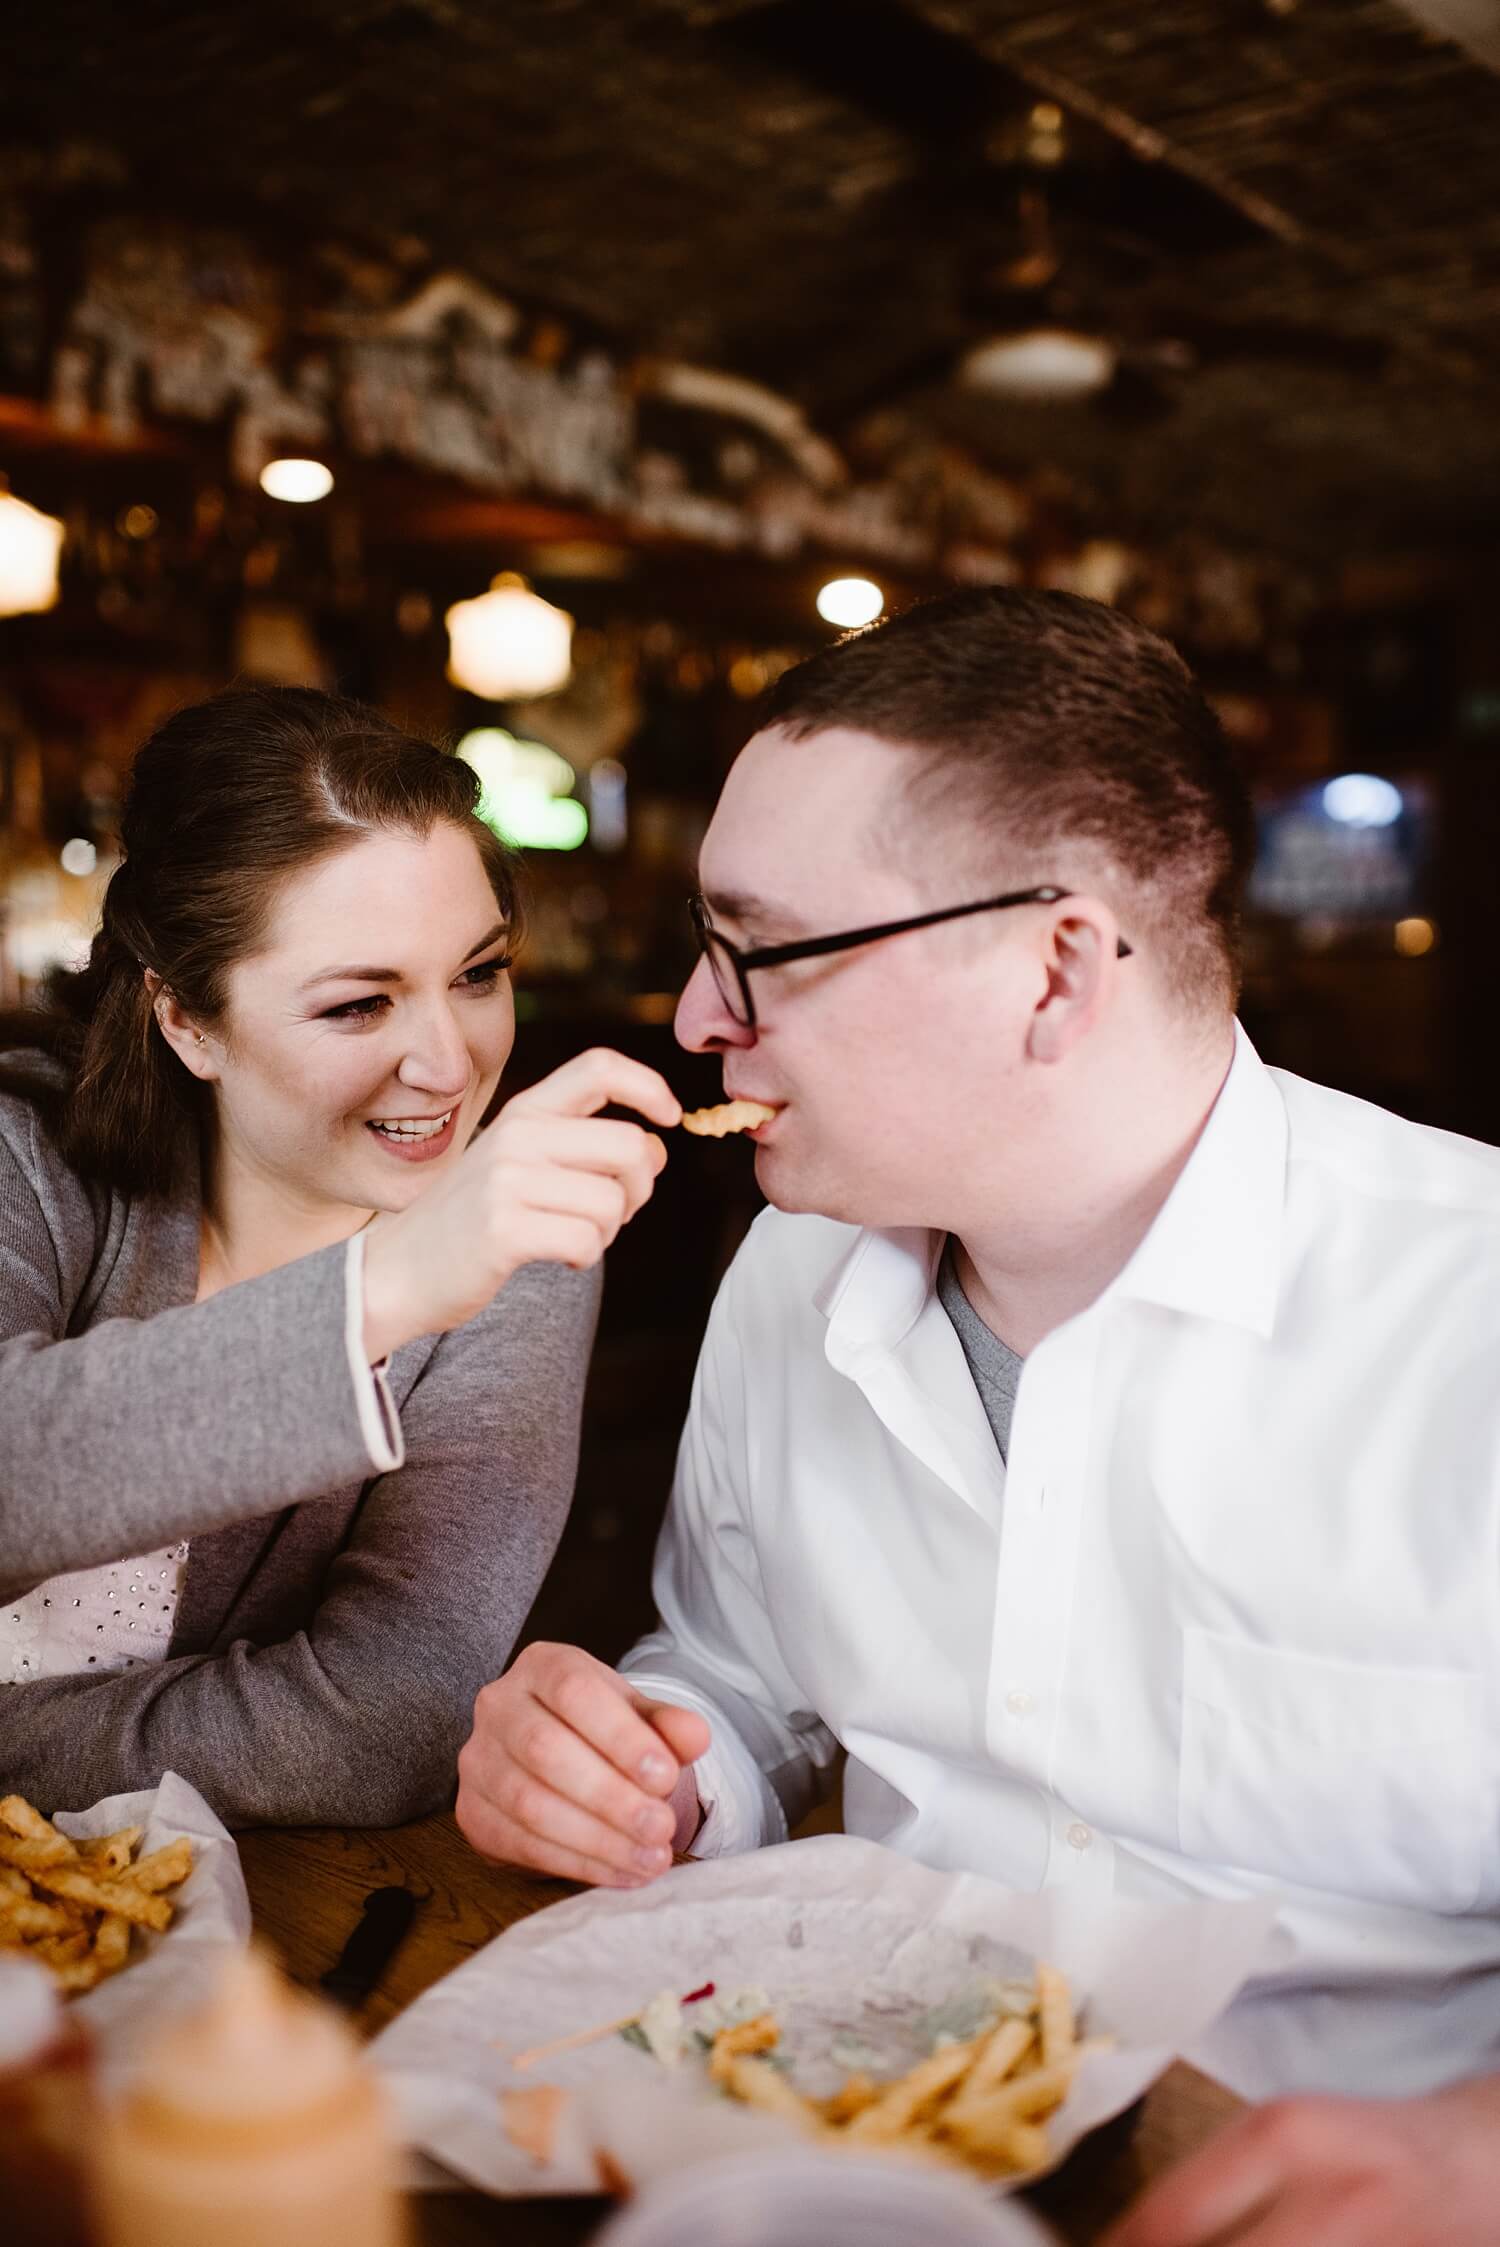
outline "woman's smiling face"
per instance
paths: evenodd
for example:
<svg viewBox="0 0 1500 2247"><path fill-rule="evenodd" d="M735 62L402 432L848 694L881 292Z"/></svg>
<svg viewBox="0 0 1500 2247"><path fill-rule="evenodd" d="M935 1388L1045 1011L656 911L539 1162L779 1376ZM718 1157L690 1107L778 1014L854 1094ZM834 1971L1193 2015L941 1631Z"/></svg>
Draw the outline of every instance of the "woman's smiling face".
<svg viewBox="0 0 1500 2247"><path fill-rule="evenodd" d="M508 974L510 933L470 834L439 821L424 835L394 828L365 835L286 881L271 902L264 945L230 970L225 1016L200 1053L216 1099L217 1162L232 1162L311 1209L400 1210L458 1158L487 1108L514 1040L514 1010Z"/></svg>

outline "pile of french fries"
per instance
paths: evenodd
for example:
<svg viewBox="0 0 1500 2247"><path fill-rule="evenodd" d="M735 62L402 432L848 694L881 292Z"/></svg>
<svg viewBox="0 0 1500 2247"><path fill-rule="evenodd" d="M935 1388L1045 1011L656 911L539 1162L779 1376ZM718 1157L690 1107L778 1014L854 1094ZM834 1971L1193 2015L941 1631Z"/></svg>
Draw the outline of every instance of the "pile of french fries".
<svg viewBox="0 0 1500 2247"><path fill-rule="evenodd" d="M1005 2016L992 2028L967 2040L941 2045L906 2074L885 2084L856 2072L830 2097L818 2101L802 2095L768 2057L780 2040L779 2025L771 2012L717 2033L710 2061L710 2076L731 2096L787 2119L811 2134L856 2148L887 2148L975 2170L988 2178L1024 2176L1046 2167L1051 2156L1045 2121L1063 2101L1083 2053L1107 2044L1107 2038L1079 2042L1071 1993L1063 1975L1041 1963L1030 2010Z"/></svg>
<svg viewBox="0 0 1500 2247"><path fill-rule="evenodd" d="M143 1829L133 1827L90 1841L72 1841L18 1794L0 1798L0 1950L22 1953L47 1966L64 1992L86 1991L129 1964L134 1929L166 1930L175 1910L165 1891L178 1887L193 1869L191 1842L182 1837L147 1856L137 1856Z"/></svg>

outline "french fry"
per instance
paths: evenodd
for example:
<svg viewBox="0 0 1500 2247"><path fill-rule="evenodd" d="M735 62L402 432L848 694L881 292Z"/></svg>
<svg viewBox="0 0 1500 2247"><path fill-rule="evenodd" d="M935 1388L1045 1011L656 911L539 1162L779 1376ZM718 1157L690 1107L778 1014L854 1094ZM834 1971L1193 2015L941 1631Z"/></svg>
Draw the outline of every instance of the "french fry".
<svg viewBox="0 0 1500 2247"><path fill-rule="evenodd" d="M965 2098L982 2095L1007 2078L1031 2052L1036 2042L1036 2032L1030 2021L1011 2018L1000 2023L981 2048L960 2095Z"/></svg>
<svg viewBox="0 0 1500 2247"><path fill-rule="evenodd" d="M80 1993L92 1989L106 1976L95 1955L87 1956L51 1967L54 1977L64 1992L68 1994Z"/></svg>
<svg viewBox="0 0 1500 2247"><path fill-rule="evenodd" d="M29 1946L32 1954L50 1966L58 1967L75 1963L84 1958L92 1948L91 1931L84 1927L77 1927L67 1933L42 1937Z"/></svg>
<svg viewBox="0 0 1500 2247"><path fill-rule="evenodd" d="M84 1904L101 1912L116 1912L133 1924L162 1932L172 1923L173 1908L164 1897L138 1892L126 1878L103 1880L71 1867L50 1865L33 1870L33 1884L51 1894Z"/></svg>
<svg viewBox="0 0 1500 2247"><path fill-rule="evenodd" d="M853 2118L847 2128L847 2136L862 2143L888 2143L901 2136L960 2082L975 2059L976 2040L939 2048L905 2075L883 2088L878 2098Z"/></svg>
<svg viewBox="0 0 1500 2247"><path fill-rule="evenodd" d="M51 1823L21 1796L13 1794L0 1799L0 1822L9 1827L12 1834L22 1839L61 1844L63 1853L70 1856L77 1854L76 1845L59 1833Z"/></svg>
<svg viewBox="0 0 1500 2247"><path fill-rule="evenodd" d="M1053 1967L1039 1962L1036 1969L1037 2006L1041 2059L1044 2067L1060 2062L1073 2050L1076 2038L1071 1997L1066 1979Z"/></svg>
<svg viewBox="0 0 1500 2247"><path fill-rule="evenodd" d="M771 2014L761 2014L748 2021L718 2030L713 2040L709 2069L711 2079L719 2084L728 2081L731 2064L738 2057L762 2054L773 2049L780 2040L780 2028Z"/></svg>
<svg viewBox="0 0 1500 2247"><path fill-rule="evenodd" d="M857 2071L850 2075L838 2091L820 2102L820 2110L826 2124L838 2127L853 2120L880 2096L880 2088L867 2073Z"/></svg>
<svg viewBox="0 0 1500 2247"><path fill-rule="evenodd" d="M1046 2165L1051 2153L1046 2130L1037 2122L997 2121L988 2137L975 2135L954 2147L971 2165L1002 2174L1028 2174Z"/></svg>
<svg viewBox="0 0 1500 2247"><path fill-rule="evenodd" d="M1036 2030L1031 2022L1013 2017L1002 2021L981 2044L972 2066L943 2111L943 2121L978 2107L1036 2051Z"/></svg>
<svg viewBox="0 0 1500 2247"><path fill-rule="evenodd" d="M101 1868L113 1872L123 1871L131 1865L133 1854L143 1837L143 1828L130 1827L81 1844L81 1852L91 1869ZM139 1885L139 1865L135 1876Z"/></svg>
<svg viewBox="0 0 1500 2247"><path fill-rule="evenodd" d="M34 1897L28 1890L21 1895L7 1888L0 1890L0 1943L5 1943L8 1934L13 1933L18 1940L29 1940L38 1936L64 1934L76 1924L64 1906Z"/></svg>
<svg viewBox="0 0 1500 2247"><path fill-rule="evenodd" d="M984 2097L944 2113L941 2126L961 2142L981 2147L991 2143L1014 2122L1032 2122L1054 2111L1068 2093L1077 2065L1072 2057L1049 2068L1043 2067L1004 2083Z"/></svg>
<svg viewBox="0 0 1500 2247"><path fill-rule="evenodd" d="M730 2058L724 2080L731 2093L745 2104L782 2117L804 2130L817 2130L821 2119L812 2105L764 2058L748 2056Z"/></svg>
<svg viewBox="0 0 1500 2247"><path fill-rule="evenodd" d="M134 1925L159 1931L170 1925L175 1909L163 1891L178 1885L192 1872L193 1850L185 1836L133 1864L143 1831L133 1826L77 1845L17 1794L0 1800L0 1949L22 1952L47 1966L65 1993L86 1990L129 1964Z"/></svg>
<svg viewBox="0 0 1500 2247"><path fill-rule="evenodd" d="M12 1833L0 1833L0 1860L30 1873L43 1868L80 1862L76 1851L63 1835L55 1834L47 1838L19 1837Z"/></svg>
<svg viewBox="0 0 1500 2247"><path fill-rule="evenodd" d="M761 1124L769 1121L776 1112L774 1108L749 1100L739 1099L721 1105L683 1113L681 1127L691 1135L716 1138L757 1128Z"/></svg>
<svg viewBox="0 0 1500 2247"><path fill-rule="evenodd" d="M103 1916L95 1936L94 1952L104 1975L111 1974L123 1968L128 1958L130 1942L130 1924L122 1914L111 1912Z"/></svg>
<svg viewBox="0 0 1500 2247"><path fill-rule="evenodd" d="M181 1884L191 1871L193 1862L192 1845L186 1837L180 1837L151 1855L137 1860L129 1870L129 1882L132 1887L146 1893L155 1893Z"/></svg>
<svg viewBox="0 0 1500 2247"><path fill-rule="evenodd" d="M1050 2158L1050 2147L1046 2131L1038 2125L1018 2122L1012 2126L1008 2156L1012 2166L1019 2172L1028 2173L1044 2167Z"/></svg>

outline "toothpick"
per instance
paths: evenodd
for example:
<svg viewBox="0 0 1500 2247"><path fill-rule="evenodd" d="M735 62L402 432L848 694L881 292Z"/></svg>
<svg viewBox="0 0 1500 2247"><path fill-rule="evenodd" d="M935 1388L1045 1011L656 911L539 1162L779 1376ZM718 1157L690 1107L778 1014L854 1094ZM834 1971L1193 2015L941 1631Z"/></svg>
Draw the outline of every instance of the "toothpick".
<svg viewBox="0 0 1500 2247"><path fill-rule="evenodd" d="M604 2039L636 2024L640 2015L634 2014L604 2024L579 2031L531 2048L513 2056L511 2064L515 2070L523 2071L540 2062Z"/></svg>

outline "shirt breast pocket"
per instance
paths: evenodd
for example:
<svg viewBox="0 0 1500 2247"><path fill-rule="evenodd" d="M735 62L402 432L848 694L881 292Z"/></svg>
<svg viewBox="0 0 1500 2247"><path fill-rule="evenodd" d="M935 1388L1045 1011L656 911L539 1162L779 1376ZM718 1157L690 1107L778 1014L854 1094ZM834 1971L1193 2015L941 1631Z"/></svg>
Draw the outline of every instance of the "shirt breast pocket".
<svg viewBox="0 0 1500 2247"><path fill-rule="evenodd" d="M1481 1684L1463 1672L1365 1665L1265 1647L1198 1627L1185 1631L1179 1814L1181 1847L1189 1856L1373 1901L1455 1913L1473 1908L1483 1884L1486 1819L1481 1763Z"/></svg>

